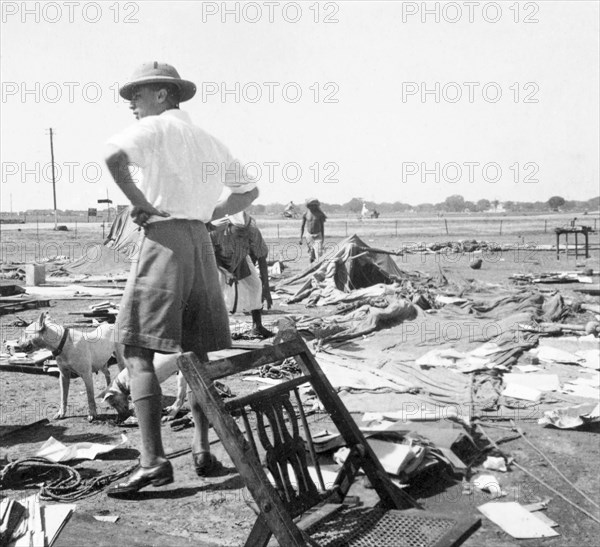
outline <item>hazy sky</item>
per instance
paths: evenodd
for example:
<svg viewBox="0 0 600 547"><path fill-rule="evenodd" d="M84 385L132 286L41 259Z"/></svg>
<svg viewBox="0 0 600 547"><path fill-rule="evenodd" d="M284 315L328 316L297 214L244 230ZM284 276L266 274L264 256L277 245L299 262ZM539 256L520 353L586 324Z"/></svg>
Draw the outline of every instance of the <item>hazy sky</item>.
<svg viewBox="0 0 600 547"><path fill-rule="evenodd" d="M473 201L481 198L518 201L545 200L557 194L569 199L586 199L598 195L599 165L599 5L597 1L483 2L154 2L2 2L2 148L2 211L52 207L49 139L46 128L55 128L54 151L60 174L56 187L58 208L85 209L108 195L117 203L127 203L103 165L103 152L106 139L135 121L125 102L117 98L117 88L143 60L168 61L199 87L196 97L183 105L196 123L222 140L241 161L251 163L261 185L260 203L302 201L309 196L340 204L354 197L375 201L438 202L455 193Z"/></svg>

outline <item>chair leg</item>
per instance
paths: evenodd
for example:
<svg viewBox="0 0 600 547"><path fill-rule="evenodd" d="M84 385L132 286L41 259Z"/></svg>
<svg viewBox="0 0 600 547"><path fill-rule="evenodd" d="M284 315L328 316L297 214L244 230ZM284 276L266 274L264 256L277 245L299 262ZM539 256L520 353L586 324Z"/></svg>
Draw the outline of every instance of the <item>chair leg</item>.
<svg viewBox="0 0 600 547"><path fill-rule="evenodd" d="M256 520L251 532L245 544L245 547L266 547L272 535L272 533L269 528L267 524L260 515Z"/></svg>

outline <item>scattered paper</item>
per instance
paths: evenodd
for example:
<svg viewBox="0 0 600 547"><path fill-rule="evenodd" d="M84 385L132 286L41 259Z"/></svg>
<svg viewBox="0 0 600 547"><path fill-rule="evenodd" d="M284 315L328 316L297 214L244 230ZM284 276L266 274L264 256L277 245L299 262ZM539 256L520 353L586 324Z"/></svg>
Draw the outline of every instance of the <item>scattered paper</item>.
<svg viewBox="0 0 600 547"><path fill-rule="evenodd" d="M569 383L573 384L586 385L592 387L600 387L600 374L596 374L595 376L589 377L580 377L569 381Z"/></svg>
<svg viewBox="0 0 600 547"><path fill-rule="evenodd" d="M523 374L513 373L503 374L503 381L508 386L516 384L522 387L532 388L543 392L548 391L557 391L561 388L557 374L532 373Z"/></svg>
<svg viewBox="0 0 600 547"><path fill-rule="evenodd" d="M545 524L551 527L557 527L558 523L551 519L541 511L531 511L532 515L539 519Z"/></svg>
<svg viewBox="0 0 600 547"><path fill-rule="evenodd" d="M490 493L494 499L497 498L502 497L507 495L505 491L503 491L498 480L495 476L491 475L481 475L473 479L473 485L478 489Z"/></svg>
<svg viewBox="0 0 600 547"><path fill-rule="evenodd" d="M523 373L527 373L536 372L540 370L542 370L541 367L535 365L529 364L525 365L516 365L515 367Z"/></svg>
<svg viewBox="0 0 600 547"><path fill-rule="evenodd" d="M456 369L461 372L470 372L478 370L493 368L495 363L487 356L482 356L474 355L473 352L469 353L465 353L459 352L453 349L434 349L417 359L415 362L419 367L443 367Z"/></svg>
<svg viewBox="0 0 600 547"><path fill-rule="evenodd" d="M521 386L517 384L508 385L502 393L502 396L507 397L535 402L539 401L542 394L539 390L532 388Z"/></svg>
<svg viewBox="0 0 600 547"><path fill-rule="evenodd" d="M51 504L43 507L42 512L44 525L44 529L46 537L46 545L50 547L58 537L61 531L71 515L76 509L76 504Z"/></svg>
<svg viewBox="0 0 600 547"><path fill-rule="evenodd" d="M344 446L337 450L333 455L333 459L336 464L340 466L342 466L346 460L350 453L350 449Z"/></svg>
<svg viewBox="0 0 600 547"><path fill-rule="evenodd" d="M94 519L98 521L114 523L118 521L120 517L117 515L93 515Z"/></svg>
<svg viewBox="0 0 600 547"><path fill-rule="evenodd" d="M562 336L555 338L539 338L539 348L546 347L555 348L575 354L579 352L579 351L592 350L598 351L598 339L592 334L584 336Z"/></svg>
<svg viewBox="0 0 600 547"><path fill-rule="evenodd" d="M562 429L573 429L590 422L598 421L600 417L600 405L592 403L588 403L580 405L550 410L544 412L544 416L538 420L538 424L546 426L550 425Z"/></svg>
<svg viewBox="0 0 600 547"><path fill-rule="evenodd" d="M467 301L465 298L455 297L446 296L437 294L435 298L436 302L442 305L446 305L453 304L457 305L466 303Z"/></svg>
<svg viewBox="0 0 600 547"><path fill-rule="evenodd" d="M422 447L418 446L411 446L407 444L400 444L374 439L368 439L368 444L370 445L386 472L393 475L399 475L416 457L421 456Z"/></svg>
<svg viewBox="0 0 600 547"><path fill-rule="evenodd" d="M484 468L490 470L495 470L503 472L507 472L506 462L503 457L498 457L488 456L483 465Z"/></svg>
<svg viewBox="0 0 600 547"><path fill-rule="evenodd" d="M568 393L574 395L578 397L587 398L596 400L600 400L600 391L597 387L593 387L588 385L584 385L571 383L564 384L563 391L564 393Z"/></svg>
<svg viewBox="0 0 600 547"><path fill-rule="evenodd" d="M522 506L516 502L491 502L478 507L480 512L514 538L519 539L554 537L559 535L556 531L535 516Z"/></svg>
<svg viewBox="0 0 600 547"><path fill-rule="evenodd" d="M600 349L589 349L587 350L582 350L577 352L576 355L582 359L581 364L583 366L591 369L596 370L600 369Z"/></svg>
<svg viewBox="0 0 600 547"><path fill-rule="evenodd" d="M537 356L539 360L550 363L554 362L558 363L575 364L579 364L582 359L574 354L557 348L545 346L538 347Z"/></svg>
<svg viewBox="0 0 600 547"><path fill-rule="evenodd" d="M42 457L50 460L56 463L63 462L75 459L88 459L93 460L97 455L109 452L129 441L123 433L121 436L121 443L114 445L84 442L75 443L69 446L62 444L53 437L51 437L45 442L37 453L35 457Z"/></svg>

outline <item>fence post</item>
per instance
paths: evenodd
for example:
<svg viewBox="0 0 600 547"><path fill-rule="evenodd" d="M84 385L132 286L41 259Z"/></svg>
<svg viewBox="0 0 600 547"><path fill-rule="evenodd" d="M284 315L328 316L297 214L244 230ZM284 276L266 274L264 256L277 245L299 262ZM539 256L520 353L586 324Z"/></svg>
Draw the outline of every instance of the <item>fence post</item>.
<svg viewBox="0 0 600 547"><path fill-rule="evenodd" d="M547 231L547 220L545 220L544 223L544 233L548 232Z"/></svg>
<svg viewBox="0 0 600 547"><path fill-rule="evenodd" d="M348 234L348 224L346 220L345 225L345 235L347 238Z"/></svg>
<svg viewBox="0 0 600 547"><path fill-rule="evenodd" d="M449 233L447 219L444 219L446 235L449 235Z"/></svg>
<svg viewBox="0 0 600 547"><path fill-rule="evenodd" d="M500 224L499 235L502 235L502 225L503 221L501 220L500 219Z"/></svg>
<svg viewBox="0 0 600 547"><path fill-rule="evenodd" d="M280 236L280 228L278 223L277 225L277 237L279 240Z"/></svg>
<svg viewBox="0 0 600 547"><path fill-rule="evenodd" d="M395 224L395 235L397 238L398 234L398 222L396 219Z"/></svg>

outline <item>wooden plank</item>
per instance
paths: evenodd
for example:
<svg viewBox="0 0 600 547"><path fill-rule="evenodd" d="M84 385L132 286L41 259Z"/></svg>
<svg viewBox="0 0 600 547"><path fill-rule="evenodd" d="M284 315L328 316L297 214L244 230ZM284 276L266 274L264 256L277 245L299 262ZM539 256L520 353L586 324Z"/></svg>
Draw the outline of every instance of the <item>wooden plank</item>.
<svg viewBox="0 0 600 547"><path fill-rule="evenodd" d="M245 543L245 547L264 547L268 545L272 535L272 533L264 519L259 515L252 529L250 534ZM256 507L255 513L258 509Z"/></svg>
<svg viewBox="0 0 600 547"><path fill-rule="evenodd" d="M301 519L297 522L297 526L302 530L305 530L323 520L329 517L333 514L341 510L344 506L343 504L330 504L326 503L314 508L308 513L301 517Z"/></svg>
<svg viewBox="0 0 600 547"><path fill-rule="evenodd" d="M291 357L296 355L302 351L304 344L296 339L288 342L255 350L214 361L211 361L211 365L208 371L211 379L214 380L255 368Z"/></svg>
<svg viewBox="0 0 600 547"><path fill-rule="evenodd" d="M192 391L199 402L217 434L258 505L261 511L261 515L281 545L293 547L304 547L306 543L301 532L293 522L283 505L282 500L270 483L259 461L231 416L226 410L220 397L212 383L213 376L209 371L213 366L213 362L206 367L194 353L188 352L180 356L177 363ZM266 352L270 355L279 352Z"/></svg>
<svg viewBox="0 0 600 547"><path fill-rule="evenodd" d="M197 539L193 540L189 538L164 534L154 531L149 534L144 526L132 526L125 524L114 524L95 520L91 514L75 512L55 542L53 547L80 547L84 545L93 545L97 547L111 547L127 545L129 547L217 547L217 544L205 542Z"/></svg>
<svg viewBox="0 0 600 547"><path fill-rule="evenodd" d="M296 387L310 381L310 377L303 375L274 386L264 389L255 392L238 398L229 400L225 403L225 407L228 412L241 408L255 401L271 397L282 393L291 391Z"/></svg>
<svg viewBox="0 0 600 547"><path fill-rule="evenodd" d="M435 543L433 547L451 547L462 544L465 539L478 529L481 525L481 519L473 516L460 519L456 519L456 524ZM430 513L425 513L426 516L433 516L442 519L448 518L447 516L441 515L433 515Z"/></svg>
<svg viewBox="0 0 600 547"><path fill-rule="evenodd" d="M18 372L22 373L40 375L52 376L59 377L59 371L53 371L45 372L42 367L31 365L22 365L8 364L6 365L0 365L0 372Z"/></svg>
<svg viewBox="0 0 600 547"><path fill-rule="evenodd" d="M358 452L357 447L353 445L337 476L333 487L336 488L341 500L343 500L348 492L354 481L355 477L360 469L362 464L362 457Z"/></svg>

